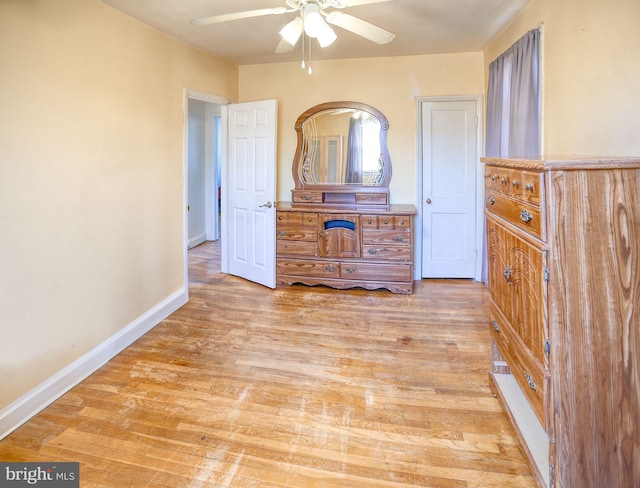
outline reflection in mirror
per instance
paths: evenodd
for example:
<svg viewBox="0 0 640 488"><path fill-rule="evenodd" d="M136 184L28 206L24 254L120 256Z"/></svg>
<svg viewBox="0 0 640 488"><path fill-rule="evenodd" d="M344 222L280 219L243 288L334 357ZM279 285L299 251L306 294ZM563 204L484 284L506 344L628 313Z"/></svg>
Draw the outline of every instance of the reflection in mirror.
<svg viewBox="0 0 640 488"><path fill-rule="evenodd" d="M383 182L385 166L380 143L381 125L380 120L374 115L366 111L352 108L337 108L321 111L307 118L302 124L303 146L302 151L303 159L299 169L299 178L304 184L378 186Z"/></svg>

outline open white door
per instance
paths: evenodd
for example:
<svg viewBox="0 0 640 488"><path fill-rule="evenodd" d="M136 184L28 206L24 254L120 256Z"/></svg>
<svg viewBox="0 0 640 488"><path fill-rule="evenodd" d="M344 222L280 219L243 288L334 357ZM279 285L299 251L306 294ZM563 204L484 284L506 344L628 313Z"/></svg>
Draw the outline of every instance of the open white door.
<svg viewBox="0 0 640 488"><path fill-rule="evenodd" d="M477 104L476 100L436 100L422 102L421 112L423 167L422 198L422 278L474 278L477 268L476 179L478 160L478 144L477 127L478 121Z"/></svg>
<svg viewBox="0 0 640 488"><path fill-rule="evenodd" d="M275 225L276 155L277 100L263 101L226 105L226 169L222 188L223 194L223 210L225 214L223 232L226 232L226 259L228 267L226 272L275 289Z"/></svg>

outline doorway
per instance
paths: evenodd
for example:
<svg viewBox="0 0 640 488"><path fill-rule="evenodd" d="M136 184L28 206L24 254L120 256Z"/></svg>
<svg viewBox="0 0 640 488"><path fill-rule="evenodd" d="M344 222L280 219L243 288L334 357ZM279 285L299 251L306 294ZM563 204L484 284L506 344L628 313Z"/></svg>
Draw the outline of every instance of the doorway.
<svg viewBox="0 0 640 488"><path fill-rule="evenodd" d="M184 281L189 284L188 250L207 240L218 239L220 256L218 271L242 277L269 287L275 287L275 179L277 112L277 102L273 100L239 104L211 95L185 90L184 99L184 176L183 183L184 205ZM205 163L199 164L198 159L204 159ZM243 267L239 272L236 265Z"/></svg>
<svg viewBox="0 0 640 488"><path fill-rule="evenodd" d="M188 249L207 241L219 240L219 223L220 215L219 208L220 180L221 108L220 104L189 98L188 103L187 128L187 202L188 224Z"/></svg>
<svg viewBox="0 0 640 488"><path fill-rule="evenodd" d="M184 221L185 263L184 273L185 283L189 283L187 251L209 241L220 241L222 238L220 230L222 217L220 210L221 173L222 135L222 124L221 117L222 107L230 102L221 97L185 89L184 100L185 123L184 128ZM220 271L219 259L217 262L217 271Z"/></svg>
<svg viewBox="0 0 640 488"><path fill-rule="evenodd" d="M482 188L480 178L479 160L481 148L481 96L425 98L419 100L419 150L420 158L418 195L420 195L419 215L421 243L421 278L472 278L479 281L481 270L482 214Z"/></svg>

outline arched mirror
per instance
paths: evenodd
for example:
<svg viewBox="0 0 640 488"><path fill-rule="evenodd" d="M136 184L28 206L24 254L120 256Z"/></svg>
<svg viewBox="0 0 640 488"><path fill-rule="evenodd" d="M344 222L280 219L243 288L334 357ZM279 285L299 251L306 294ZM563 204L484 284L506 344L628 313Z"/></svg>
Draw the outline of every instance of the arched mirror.
<svg viewBox="0 0 640 488"><path fill-rule="evenodd" d="M304 112L296 121L297 147L293 165L293 176L295 181L294 202L349 204L363 203L368 201L372 204L388 204L388 188L391 175L391 163L388 151L386 138L389 125L387 119L380 111L366 104L355 102L330 102L317 105Z"/></svg>

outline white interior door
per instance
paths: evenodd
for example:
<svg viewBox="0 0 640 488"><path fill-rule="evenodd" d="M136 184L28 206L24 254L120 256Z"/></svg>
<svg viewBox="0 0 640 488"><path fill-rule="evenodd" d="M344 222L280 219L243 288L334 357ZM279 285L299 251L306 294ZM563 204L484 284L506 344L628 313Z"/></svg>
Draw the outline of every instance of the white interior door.
<svg viewBox="0 0 640 488"><path fill-rule="evenodd" d="M226 218L225 228L228 240L227 254L228 273L244 278L275 289L275 225L276 155L277 102L273 100L227 105L227 118L226 176L222 191L226 194L223 201Z"/></svg>
<svg viewBox="0 0 640 488"><path fill-rule="evenodd" d="M422 184L422 278L472 278L476 276L477 253L476 180L478 157L477 128L478 118L476 100L439 100L421 102L422 152L423 179Z"/></svg>

